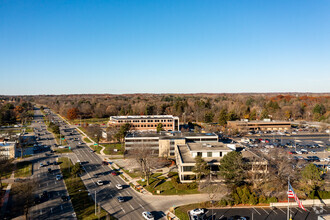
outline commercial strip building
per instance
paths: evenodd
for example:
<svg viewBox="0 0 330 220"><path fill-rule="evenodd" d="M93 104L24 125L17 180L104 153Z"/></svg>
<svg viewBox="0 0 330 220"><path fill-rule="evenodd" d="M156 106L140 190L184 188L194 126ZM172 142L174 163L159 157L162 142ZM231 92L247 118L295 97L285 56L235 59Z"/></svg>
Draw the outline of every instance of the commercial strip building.
<svg viewBox="0 0 330 220"><path fill-rule="evenodd" d="M108 126L115 126L119 127L123 125L124 124L129 123L131 126L131 130L144 131L156 131L157 129L158 124L162 123L163 127L163 130L168 131L178 131L179 129L179 117L177 117L170 115L148 115L146 116L110 116L110 119L108 123Z"/></svg>
<svg viewBox="0 0 330 220"><path fill-rule="evenodd" d="M250 130L257 131L261 131L274 130L278 131L283 130L289 130L291 127L292 122L288 121L273 121L269 119L266 119L262 121L251 121L247 120L235 121L228 121L227 123L227 127L234 130L241 131L252 131Z"/></svg>
<svg viewBox="0 0 330 220"><path fill-rule="evenodd" d="M173 156L174 158L175 153L175 149L174 149L176 145L183 145L187 143L197 142L201 143L208 142L213 142L215 143L219 141L218 135L211 133L201 133L183 132L185 133L179 132L162 132L158 133L152 132L136 132L134 133L129 133L125 138L125 150L129 151L142 146L146 146L152 150L152 154L157 155L161 157L168 157Z"/></svg>

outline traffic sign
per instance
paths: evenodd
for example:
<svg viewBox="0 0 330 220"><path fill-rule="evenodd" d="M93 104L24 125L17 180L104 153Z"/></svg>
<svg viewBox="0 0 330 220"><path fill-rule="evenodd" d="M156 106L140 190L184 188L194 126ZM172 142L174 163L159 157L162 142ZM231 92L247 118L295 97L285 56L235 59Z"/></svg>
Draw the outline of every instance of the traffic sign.
<svg viewBox="0 0 330 220"><path fill-rule="evenodd" d="M99 144L95 143L94 146L97 146Z"/></svg>
<svg viewBox="0 0 330 220"><path fill-rule="evenodd" d="M69 150L71 150L71 147L69 147Z"/></svg>

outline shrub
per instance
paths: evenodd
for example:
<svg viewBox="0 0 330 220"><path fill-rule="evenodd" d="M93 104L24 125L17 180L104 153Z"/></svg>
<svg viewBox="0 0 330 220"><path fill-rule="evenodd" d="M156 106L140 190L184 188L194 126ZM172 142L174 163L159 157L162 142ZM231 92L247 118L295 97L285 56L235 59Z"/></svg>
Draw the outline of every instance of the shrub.
<svg viewBox="0 0 330 220"><path fill-rule="evenodd" d="M258 204L258 200L256 196L252 194L251 195L249 199L249 203L250 205L254 205Z"/></svg>
<svg viewBox="0 0 330 220"><path fill-rule="evenodd" d="M261 195L259 198L259 203L264 203L262 204L267 203L267 200L265 196Z"/></svg>
<svg viewBox="0 0 330 220"><path fill-rule="evenodd" d="M226 199L222 199L219 201L219 205L222 206L227 206L228 204L227 200Z"/></svg>
<svg viewBox="0 0 330 220"><path fill-rule="evenodd" d="M273 203L278 202L278 199L275 197L271 197L267 199L268 204L269 203Z"/></svg>

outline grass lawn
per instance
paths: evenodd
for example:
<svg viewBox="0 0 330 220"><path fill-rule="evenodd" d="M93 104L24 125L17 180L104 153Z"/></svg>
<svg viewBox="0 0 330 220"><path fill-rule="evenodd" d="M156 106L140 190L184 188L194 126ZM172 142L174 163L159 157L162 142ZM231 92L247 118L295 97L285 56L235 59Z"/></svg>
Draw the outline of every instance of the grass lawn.
<svg viewBox="0 0 330 220"><path fill-rule="evenodd" d="M196 208L203 208L205 207L200 204L191 204L183 206L182 206L175 208L175 215L181 220L190 220L190 219L187 213L189 211Z"/></svg>
<svg viewBox="0 0 330 220"><path fill-rule="evenodd" d="M85 137L83 140L84 142L88 143L92 143L89 139Z"/></svg>
<svg viewBox="0 0 330 220"><path fill-rule="evenodd" d="M98 219L98 216L95 215L94 204L94 202L90 196L89 196L84 184L80 177L75 177L70 174L69 170L73 165L69 159L65 157L63 158L59 158L58 161L63 163L60 164L60 168L62 172L64 180L68 190L72 203L78 219ZM107 213L105 210L101 209L100 218L101 219L106 219ZM114 218L109 218L112 219Z"/></svg>
<svg viewBox="0 0 330 220"><path fill-rule="evenodd" d="M22 162L18 162L16 166L15 175L15 177L27 177L32 175L32 163L29 161L24 161Z"/></svg>
<svg viewBox="0 0 330 220"><path fill-rule="evenodd" d="M108 155L123 155L125 150L124 146L122 144L118 143L114 144L100 144L105 147L104 153ZM117 150L115 153L114 149L118 149Z"/></svg>
<svg viewBox="0 0 330 220"><path fill-rule="evenodd" d="M98 146L92 146L90 147L96 151L96 153L100 154L100 152L102 149L102 147Z"/></svg>
<svg viewBox="0 0 330 220"><path fill-rule="evenodd" d="M162 176L159 176L162 174L158 173L154 173L151 177L149 181L149 186L146 186L146 180L145 182L139 181L138 182L141 186L145 187L145 189L154 194L157 194L157 190L159 190L162 192L159 194L164 195L173 195L192 194L196 194L200 193L197 188L192 189L188 189L178 190L176 189L171 181L166 181L166 177Z"/></svg>
<svg viewBox="0 0 330 220"><path fill-rule="evenodd" d="M120 166L117 164L116 164L118 167L132 178L134 178L141 177L141 176L140 172L132 172L134 173L130 172L129 171L129 170L124 169ZM110 160L114 158L109 158Z"/></svg>

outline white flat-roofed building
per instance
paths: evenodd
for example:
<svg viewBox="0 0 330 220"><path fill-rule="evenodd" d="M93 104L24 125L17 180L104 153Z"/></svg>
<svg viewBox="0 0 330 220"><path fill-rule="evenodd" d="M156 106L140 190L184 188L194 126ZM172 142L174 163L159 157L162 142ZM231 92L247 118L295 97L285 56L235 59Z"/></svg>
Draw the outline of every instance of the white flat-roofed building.
<svg viewBox="0 0 330 220"><path fill-rule="evenodd" d="M200 155L208 164L210 167L211 172L217 172L220 164L220 161L227 153L233 151L226 144L219 142L211 142L209 143L187 143L183 145L176 145L175 148L176 164L177 162L179 177L181 182L186 183L193 182L196 178L196 173L193 172L193 167L194 169L196 163L195 158Z"/></svg>
<svg viewBox="0 0 330 220"><path fill-rule="evenodd" d="M152 154L159 155L157 156L163 157L174 156L175 154L174 149L175 145L180 145L193 142L203 143L206 142L218 142L218 135L212 133L208 133L178 132L162 132L158 133L154 132L133 132L135 133L130 133L126 135L125 140L125 150L129 151L142 146L142 145L146 146L151 149Z"/></svg>
<svg viewBox="0 0 330 220"><path fill-rule="evenodd" d="M178 131L179 129L179 117L174 116L170 115L145 115L141 116L110 116L110 119L108 123L108 126L116 126L120 127L124 124L129 123L131 126L131 130L148 131L156 131L157 129L158 124L162 123L163 127L163 130L168 131Z"/></svg>
<svg viewBox="0 0 330 220"><path fill-rule="evenodd" d="M3 141L5 142L0 142L0 155L6 156L6 157L11 159L14 158L15 158L16 148L16 142L9 142Z"/></svg>

